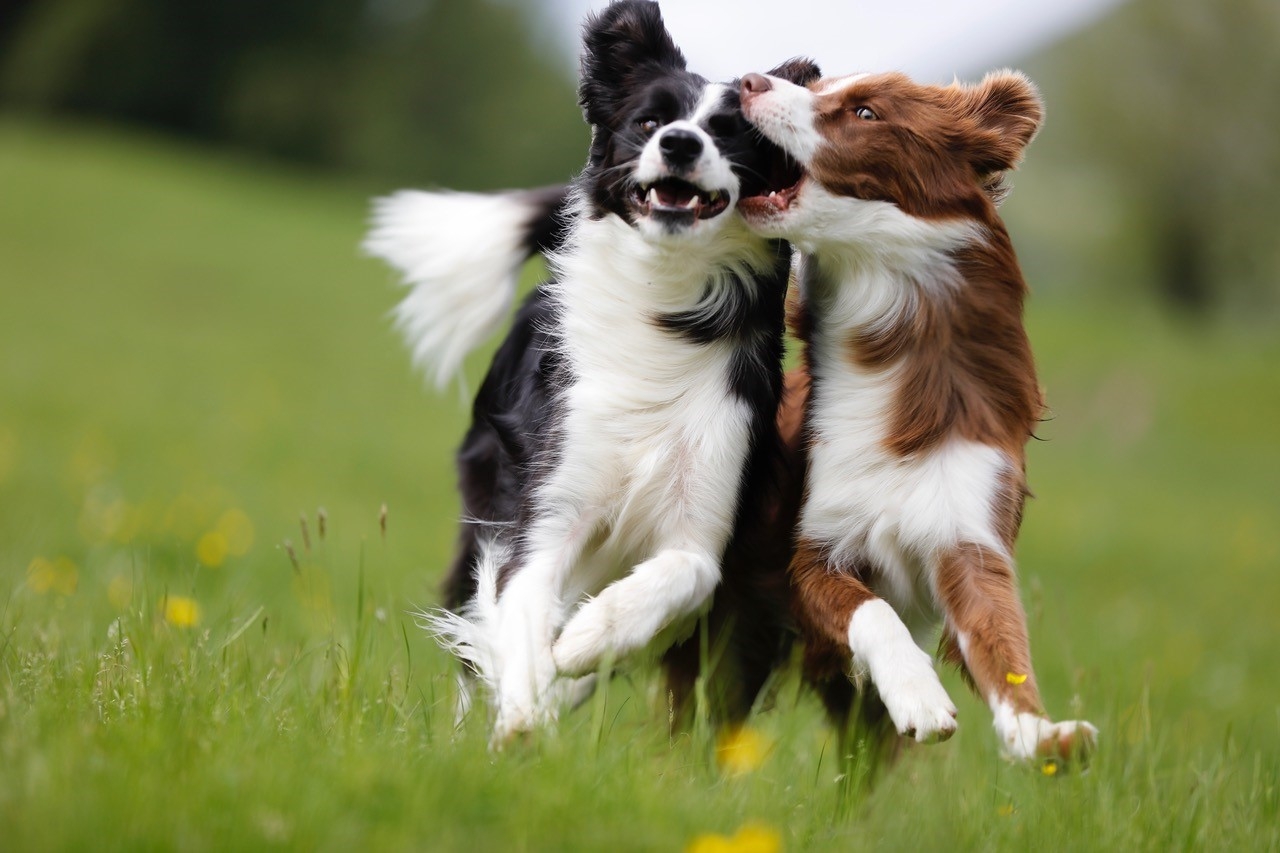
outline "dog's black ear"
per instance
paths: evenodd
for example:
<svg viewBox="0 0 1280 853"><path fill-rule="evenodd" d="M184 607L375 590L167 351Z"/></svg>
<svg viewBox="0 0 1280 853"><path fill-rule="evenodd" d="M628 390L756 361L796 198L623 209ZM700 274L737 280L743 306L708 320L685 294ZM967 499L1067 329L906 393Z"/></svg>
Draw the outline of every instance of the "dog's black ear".
<svg viewBox="0 0 1280 853"><path fill-rule="evenodd" d="M597 15L589 17L584 26L584 51L581 62L581 81L579 89L579 101L587 121L593 125L606 124L616 105L642 82L660 72L686 69L686 60L666 29L657 3L649 0L618 0Z"/></svg>
<svg viewBox="0 0 1280 853"><path fill-rule="evenodd" d="M821 70L815 62L805 57L793 57L775 68L767 72L768 75L783 79L801 86L806 86L821 77Z"/></svg>

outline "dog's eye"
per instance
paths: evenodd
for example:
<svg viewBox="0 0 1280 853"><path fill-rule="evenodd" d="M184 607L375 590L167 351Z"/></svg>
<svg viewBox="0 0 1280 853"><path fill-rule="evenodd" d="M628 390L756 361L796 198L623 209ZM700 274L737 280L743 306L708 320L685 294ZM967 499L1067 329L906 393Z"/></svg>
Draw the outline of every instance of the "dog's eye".
<svg viewBox="0 0 1280 853"><path fill-rule="evenodd" d="M651 134L657 130L660 124L656 119L650 118L646 118L637 122L637 126L642 133Z"/></svg>
<svg viewBox="0 0 1280 853"><path fill-rule="evenodd" d="M870 108L866 106L859 106L854 111L856 116L865 120L873 121L878 119L878 115Z"/></svg>

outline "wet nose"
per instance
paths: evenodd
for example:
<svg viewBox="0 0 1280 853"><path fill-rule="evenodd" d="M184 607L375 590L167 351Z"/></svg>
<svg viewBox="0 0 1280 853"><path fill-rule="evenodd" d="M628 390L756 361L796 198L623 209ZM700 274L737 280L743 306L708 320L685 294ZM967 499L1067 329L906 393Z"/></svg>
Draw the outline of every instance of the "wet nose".
<svg viewBox="0 0 1280 853"><path fill-rule="evenodd" d="M659 146L665 161L673 167L686 167L693 163L700 155L704 146L698 135L688 130L674 129L666 132L659 140Z"/></svg>
<svg viewBox="0 0 1280 853"><path fill-rule="evenodd" d="M750 96L762 93L772 89L772 84L768 78L763 75L756 73L751 73L746 75L741 79L740 86L740 95L744 100Z"/></svg>

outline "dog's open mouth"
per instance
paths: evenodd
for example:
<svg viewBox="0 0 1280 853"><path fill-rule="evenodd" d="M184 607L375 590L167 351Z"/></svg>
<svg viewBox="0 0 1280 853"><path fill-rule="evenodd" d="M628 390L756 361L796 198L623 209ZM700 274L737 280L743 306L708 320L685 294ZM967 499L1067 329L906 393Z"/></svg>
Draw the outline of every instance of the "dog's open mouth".
<svg viewBox="0 0 1280 853"><path fill-rule="evenodd" d="M806 177L804 170L796 161L779 148L774 147L767 174L763 175L761 180L744 188L744 193L738 204L738 210L748 220L764 218L786 212L797 197Z"/></svg>
<svg viewBox="0 0 1280 853"><path fill-rule="evenodd" d="M667 177L636 188L633 192L633 202L642 215L658 214L668 217L677 217L699 219L709 219L721 213L729 206L729 192L721 190L705 190L678 178Z"/></svg>

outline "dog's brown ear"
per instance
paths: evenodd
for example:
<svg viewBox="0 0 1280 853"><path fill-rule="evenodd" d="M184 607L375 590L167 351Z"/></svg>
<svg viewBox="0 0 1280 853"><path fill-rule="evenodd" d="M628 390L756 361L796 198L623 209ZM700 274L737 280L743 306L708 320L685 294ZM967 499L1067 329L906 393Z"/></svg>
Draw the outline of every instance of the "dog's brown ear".
<svg viewBox="0 0 1280 853"><path fill-rule="evenodd" d="M1004 70L988 73L981 83L963 90L963 110L974 123L975 135L970 149L977 172L986 175L1006 171L1017 166L1025 149L1039 130L1044 118L1043 102L1034 84L1020 72Z"/></svg>

